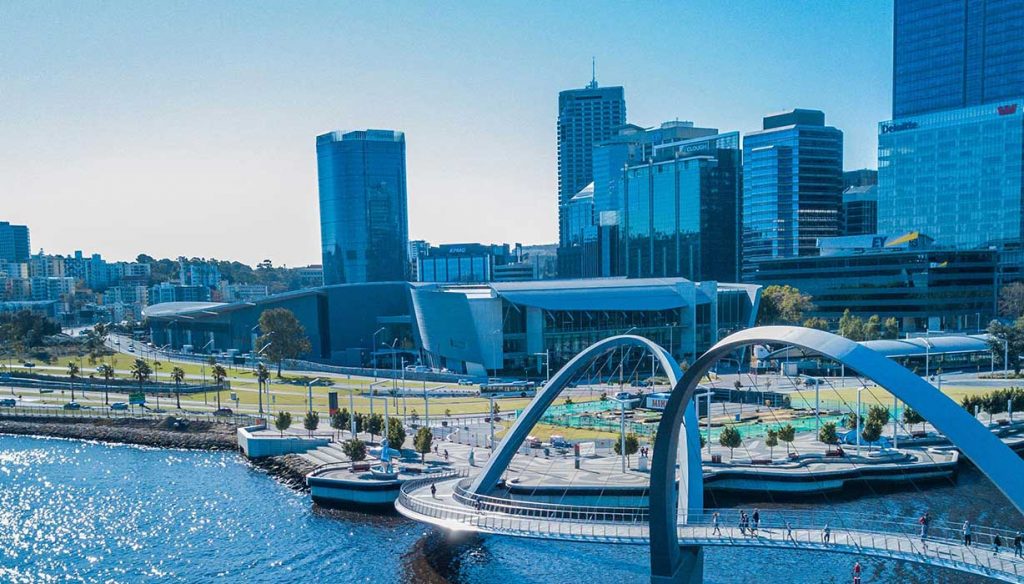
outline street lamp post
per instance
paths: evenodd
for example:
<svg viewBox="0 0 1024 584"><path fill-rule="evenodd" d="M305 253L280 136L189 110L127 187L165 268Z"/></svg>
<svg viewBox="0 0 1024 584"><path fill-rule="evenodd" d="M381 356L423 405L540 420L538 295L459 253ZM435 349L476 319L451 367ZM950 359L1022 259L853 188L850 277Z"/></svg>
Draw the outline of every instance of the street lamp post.
<svg viewBox="0 0 1024 584"><path fill-rule="evenodd" d="M308 403L308 412L312 414L313 408L313 403L312 386L320 381L320 378L316 378L307 383Z"/></svg>
<svg viewBox="0 0 1024 584"><path fill-rule="evenodd" d="M618 402L620 406L620 449L621 469L622 473L626 473L627 469L626 460L626 448L625 425L625 400L615 398L614 401Z"/></svg>
<svg viewBox="0 0 1024 584"><path fill-rule="evenodd" d="M549 350L546 349L543 353L535 353L532 355L539 357L544 357L545 372L545 383L550 382L550 361Z"/></svg>
<svg viewBox="0 0 1024 584"><path fill-rule="evenodd" d="M374 381L377 381L377 361L375 353L377 352L379 346L376 341L377 334L382 333L380 332L385 331L386 327L382 327L374 332L372 337L373 339L373 348L371 352L371 359L373 364L374 376Z"/></svg>
<svg viewBox="0 0 1024 584"><path fill-rule="evenodd" d="M857 393L856 427L856 443L858 456L860 455L861 441L861 417L862 391L864 388L863 386L858 388Z"/></svg>
<svg viewBox="0 0 1024 584"><path fill-rule="evenodd" d="M494 396L493 394L489 396L489 408L490 408L488 417L489 421L489 431L490 435L489 442L489 448L493 451L495 447L494 440L495 435L494 422L495 415L494 400Z"/></svg>

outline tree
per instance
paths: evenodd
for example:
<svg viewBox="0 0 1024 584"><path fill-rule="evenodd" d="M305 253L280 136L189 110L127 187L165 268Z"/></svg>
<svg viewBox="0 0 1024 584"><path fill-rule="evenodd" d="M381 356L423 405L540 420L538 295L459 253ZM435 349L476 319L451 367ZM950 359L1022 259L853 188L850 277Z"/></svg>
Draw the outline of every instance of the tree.
<svg viewBox="0 0 1024 584"><path fill-rule="evenodd" d="M820 428L818 437L820 441L828 445L833 445L838 444L838 436L835 422L826 422Z"/></svg>
<svg viewBox="0 0 1024 584"><path fill-rule="evenodd" d="M856 428L858 425L858 416L862 425L864 421L864 416L859 416L854 412L849 412L844 415L842 423L845 428L852 429Z"/></svg>
<svg viewBox="0 0 1024 584"><path fill-rule="evenodd" d="M1024 317L1020 317L1010 325L994 320L989 325L987 331L991 337L988 342L991 350L998 362L1004 367L1012 367L1015 374L1020 374L1020 356L1024 350ZM1004 351L1008 358L1009 364L1004 363Z"/></svg>
<svg viewBox="0 0 1024 584"><path fill-rule="evenodd" d="M758 320L758 325L772 325L785 324L794 325L803 321L803 314L814 309L811 296L800 292L797 288L787 285L771 285L764 288L761 296Z"/></svg>
<svg viewBox="0 0 1024 584"><path fill-rule="evenodd" d="M270 374L265 364L259 363L257 370L258 392L258 410L259 414L263 415L263 391L269 379Z"/></svg>
<svg viewBox="0 0 1024 584"><path fill-rule="evenodd" d="M431 428L424 426L418 429L414 439L414 447L415 451L421 454L421 462L425 462L425 454L430 452L433 439Z"/></svg>
<svg viewBox="0 0 1024 584"><path fill-rule="evenodd" d="M220 397L223 384L227 377L227 373L225 369L222 365L215 363L213 366L211 374L215 383L217 386L217 408L221 410L221 402Z"/></svg>
<svg viewBox="0 0 1024 584"><path fill-rule="evenodd" d="M867 421L868 424L875 423L882 427L884 427L889 421L891 416L887 407L880 405L871 405L868 410Z"/></svg>
<svg viewBox="0 0 1024 584"><path fill-rule="evenodd" d="M380 435L383 433L384 419L382 415L378 413L373 413L366 421L366 430L371 436L372 441L376 435Z"/></svg>
<svg viewBox="0 0 1024 584"><path fill-rule="evenodd" d="M1017 319L1024 316L1024 283L1020 282L1016 282L1002 287L999 293L998 304L999 315L1013 319Z"/></svg>
<svg viewBox="0 0 1024 584"><path fill-rule="evenodd" d="M882 426L875 421L869 421L863 428L861 434L862 439L868 443L874 443L880 439L882 431Z"/></svg>
<svg viewBox="0 0 1024 584"><path fill-rule="evenodd" d="M318 428L319 422L319 414L314 411L310 411L306 413L303 421L303 425L307 432L309 437L312 437L314 431Z"/></svg>
<svg viewBox="0 0 1024 584"><path fill-rule="evenodd" d="M352 438L342 443L342 449L346 456L353 462L358 462L364 460L366 457L367 451L365 443L357 438Z"/></svg>
<svg viewBox="0 0 1024 584"><path fill-rule="evenodd" d="M279 411L275 419L275 428L278 429L283 438L283 432L289 428L292 422L292 417L290 412L284 411Z"/></svg>
<svg viewBox="0 0 1024 584"><path fill-rule="evenodd" d="M639 451L639 441L637 435L632 432L628 432L625 436L625 446L626 450L625 454L627 459L627 467L629 464L629 457ZM616 455L622 455L622 440L621 435L619 439L615 441L613 448Z"/></svg>
<svg viewBox="0 0 1024 584"><path fill-rule="evenodd" d="M854 341L861 341L865 340L864 321L859 317L851 314L850 310L846 309L839 321L839 334L848 339Z"/></svg>
<svg viewBox="0 0 1024 584"><path fill-rule="evenodd" d="M790 424L786 424L779 429L779 439L786 444L787 452L787 456L789 455L791 443L795 441L795 428Z"/></svg>
<svg viewBox="0 0 1024 584"><path fill-rule="evenodd" d="M105 405L109 405L109 382L115 376L115 371L111 365L104 363L97 367L96 372L103 377L105 381L104 390L104 401Z"/></svg>
<svg viewBox="0 0 1024 584"><path fill-rule="evenodd" d="M71 402L75 401L75 381L77 377L80 372L80 368L74 361L69 361L67 367L68 375L70 379L71 393Z"/></svg>
<svg viewBox="0 0 1024 584"><path fill-rule="evenodd" d="M813 317L806 319L803 323L804 328L810 328L825 331L829 330L828 322L820 317Z"/></svg>
<svg viewBox="0 0 1024 584"><path fill-rule="evenodd" d="M899 336L900 329L898 320L894 317L889 317L884 321L882 334L884 339L897 339Z"/></svg>
<svg viewBox="0 0 1024 584"><path fill-rule="evenodd" d="M925 420L921 414L912 408L906 407L904 410L902 415L904 424L912 427L916 424L925 422Z"/></svg>
<svg viewBox="0 0 1024 584"><path fill-rule="evenodd" d="M144 392L143 385L146 380L147 381L152 372L149 364L144 359L136 358L131 368L130 373L133 379L139 382L139 391Z"/></svg>
<svg viewBox="0 0 1024 584"><path fill-rule="evenodd" d="M742 445L742 437L739 430L731 426L726 426L722 431L719 437L719 444L730 449L730 459L733 458L734 449Z"/></svg>
<svg viewBox="0 0 1024 584"><path fill-rule="evenodd" d="M863 327L864 335L864 340L876 340L882 337L882 325L880 317L876 314L868 318Z"/></svg>
<svg viewBox="0 0 1024 584"><path fill-rule="evenodd" d="M346 407L335 412L330 419L330 426L340 431L348 429L350 424L351 416Z"/></svg>
<svg viewBox="0 0 1024 584"><path fill-rule="evenodd" d="M397 418L389 418L388 422L387 435L388 442L390 447L396 450L401 450L404 444L406 437L406 433L401 421Z"/></svg>
<svg viewBox="0 0 1024 584"><path fill-rule="evenodd" d="M766 431L765 445L770 448L770 457L773 458L773 451L774 447L778 445L779 441L779 431L774 429L770 429Z"/></svg>
<svg viewBox="0 0 1024 584"><path fill-rule="evenodd" d="M176 409L181 410L180 401L180 386L185 377L185 372L181 367L175 366L171 372L171 377L175 384Z"/></svg>
<svg viewBox="0 0 1024 584"><path fill-rule="evenodd" d="M280 379L283 360L288 359L295 359L311 351L311 344L303 326L292 311L284 308L276 308L263 311L259 319L259 327L262 334L257 341L257 345L266 346L265 355L273 362L277 364L277 374Z"/></svg>

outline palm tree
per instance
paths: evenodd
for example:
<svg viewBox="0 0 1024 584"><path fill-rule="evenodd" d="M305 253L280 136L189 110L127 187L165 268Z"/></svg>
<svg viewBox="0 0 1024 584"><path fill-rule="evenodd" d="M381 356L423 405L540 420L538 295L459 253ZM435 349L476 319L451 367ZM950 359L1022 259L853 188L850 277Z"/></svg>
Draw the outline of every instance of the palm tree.
<svg viewBox="0 0 1024 584"><path fill-rule="evenodd" d="M113 367L110 365L105 363L97 367L97 372L105 379L104 394L104 401L105 405L109 405L109 381L113 378L115 373Z"/></svg>
<svg viewBox="0 0 1024 584"><path fill-rule="evenodd" d="M156 397L156 406L159 410L159 398L160 394L159 387L159 371L162 367L162 362L154 360L153 365L155 370L154 375L157 386Z"/></svg>
<svg viewBox="0 0 1024 584"><path fill-rule="evenodd" d="M258 402L259 414L263 415L263 404L262 395L263 389L270 377L269 369L264 365L266 364L260 363L257 370L258 388Z"/></svg>
<svg viewBox="0 0 1024 584"><path fill-rule="evenodd" d="M214 381L218 388L217 391L217 410L221 409L220 393L224 382L227 377L227 373L225 369L222 365L215 363L212 369L212 376Z"/></svg>
<svg viewBox="0 0 1024 584"><path fill-rule="evenodd" d="M74 386L75 380L79 373L80 369L76 362L70 361L67 365L67 369L70 380L71 392L71 401L74 402L75 398Z"/></svg>
<svg viewBox="0 0 1024 584"><path fill-rule="evenodd" d="M139 384L139 389L140 393L144 393L143 383L147 381L152 373L152 370L149 364L144 359L136 358L131 368L130 373L133 379L137 380Z"/></svg>
<svg viewBox="0 0 1024 584"><path fill-rule="evenodd" d="M176 402L176 406L179 411L181 409L180 402L180 386L185 377L185 372L181 367L175 366L171 372L171 377L175 384L176 388L175 392Z"/></svg>

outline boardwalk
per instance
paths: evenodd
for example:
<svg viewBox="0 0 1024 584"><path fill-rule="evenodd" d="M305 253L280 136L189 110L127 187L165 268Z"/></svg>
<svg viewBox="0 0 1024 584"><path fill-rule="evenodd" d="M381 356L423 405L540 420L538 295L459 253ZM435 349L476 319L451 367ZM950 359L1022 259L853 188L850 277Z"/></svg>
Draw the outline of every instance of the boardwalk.
<svg viewBox="0 0 1024 584"><path fill-rule="evenodd" d="M1003 547L997 554L989 541L997 531L975 526L973 531L977 544L970 548L960 544L958 526L950 524L933 525L924 541L913 519L844 514L821 511L768 509L763 512L760 527L755 534L739 528L739 510L719 510L719 530L714 529L711 511L690 517L678 529L680 545L763 547L854 554L889 558L948 568L1010 582L1024 582L1024 559L1014 557L1012 547ZM490 498L470 499L457 479L436 483L437 495L430 494L431 479L407 482L395 506L403 515L450 530L569 541L646 545L649 541L645 509L621 509L540 504ZM998 532L1005 545L1012 542L1012 533ZM824 528L828 524L830 541L824 542Z"/></svg>

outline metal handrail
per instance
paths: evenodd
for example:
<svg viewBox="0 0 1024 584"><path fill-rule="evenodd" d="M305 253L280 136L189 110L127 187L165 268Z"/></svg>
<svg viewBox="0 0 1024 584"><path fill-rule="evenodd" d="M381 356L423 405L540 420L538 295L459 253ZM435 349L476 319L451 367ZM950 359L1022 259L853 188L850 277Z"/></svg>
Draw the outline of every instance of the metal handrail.
<svg viewBox="0 0 1024 584"><path fill-rule="evenodd" d="M1010 575L1016 580L1024 571L1024 561L1010 556L1010 549L1004 548L998 555L992 552L991 545L963 546L957 538L936 537L931 528L924 541L919 540L920 533L882 532L851 528L835 522L836 513L770 509L763 513L771 520L762 520L756 534L740 533L737 509L719 510L718 527L716 531L711 510L698 514L690 514L679 528L680 542L710 545L737 545L771 547L782 545L804 548L863 553L945 566L1004 579ZM628 543L645 543L647 539L647 524L572 519L539 521L533 518L449 505L439 501L420 499L410 494L418 486L406 484L400 493L399 504L416 513L446 521L455 521L489 532L536 537ZM829 542L824 541L824 523L818 522L823 518L833 519L827 523L830 533ZM882 524L895 522L872 519L873 523ZM418 479L420 485L437 479ZM736 518L735 526L728 522ZM804 523L812 518L815 523Z"/></svg>

